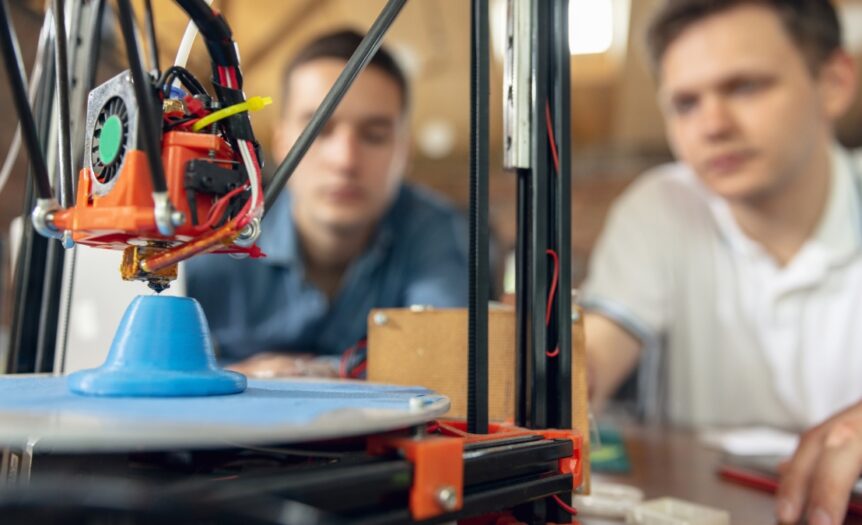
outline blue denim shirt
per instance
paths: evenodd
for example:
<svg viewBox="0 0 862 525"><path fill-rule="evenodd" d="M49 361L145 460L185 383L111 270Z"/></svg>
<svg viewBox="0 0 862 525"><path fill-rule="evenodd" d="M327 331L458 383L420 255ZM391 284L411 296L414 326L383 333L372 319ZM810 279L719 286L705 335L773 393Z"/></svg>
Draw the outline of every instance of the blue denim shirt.
<svg viewBox="0 0 862 525"><path fill-rule="evenodd" d="M325 294L306 279L291 207L290 193L284 192L264 220L259 245L267 256L261 259L235 259L223 254L199 256L186 263L187 294L200 302L206 314L221 359L230 362L264 351L277 351L333 355L341 353L366 335L368 313L372 308L429 305L437 307L466 306L468 290L467 228L465 218L436 195L404 184L364 253L350 265L334 298L330 301Z"/></svg>

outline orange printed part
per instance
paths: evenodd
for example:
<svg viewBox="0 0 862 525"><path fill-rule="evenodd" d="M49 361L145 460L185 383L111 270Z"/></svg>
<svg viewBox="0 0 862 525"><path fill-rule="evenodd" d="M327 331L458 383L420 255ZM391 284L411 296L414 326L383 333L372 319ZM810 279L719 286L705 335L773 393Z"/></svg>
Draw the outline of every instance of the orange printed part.
<svg viewBox="0 0 862 525"><path fill-rule="evenodd" d="M534 430L521 428L509 423L489 423L488 434L471 434L466 431L467 423L463 420L439 420L435 423L441 434L460 437L467 443L474 442L481 442L511 437L527 435L538 435L549 440L571 440L573 445L573 455L569 458L563 458L559 460L560 473L571 474L573 478L573 489L579 488L583 481L583 470L582 457L583 445L582 437L577 431L571 430L546 429Z"/></svg>
<svg viewBox="0 0 862 525"><path fill-rule="evenodd" d="M463 451L464 441L459 438L432 436L418 439L384 436L373 436L368 439L368 451L373 455L384 455L392 451L399 451L413 466L413 481L409 495L409 506L412 518L416 520L423 520L459 510L463 507Z"/></svg>
<svg viewBox="0 0 862 525"><path fill-rule="evenodd" d="M571 440L573 455L569 458L561 458L559 461L560 472L566 474L572 474L573 490L579 488L583 481L583 438L578 432L571 430L546 429L535 431L546 439L553 440Z"/></svg>
<svg viewBox="0 0 862 525"><path fill-rule="evenodd" d="M59 211L54 214L53 220L58 229L72 231L74 240L83 244L104 245L103 239L112 238L116 243L118 235L159 240L167 239L158 232L153 213L152 187L147 159L143 151L131 150L126 153L122 168L112 188L104 195L94 195L91 171L87 168L80 171L75 207ZM215 162L233 162L234 156L228 144L218 136L207 134L175 131L167 133L163 136L162 156L169 198L174 208L190 219L191 213L185 190L185 167L189 160L205 159ZM175 238L186 240L209 232L201 232L188 220L176 229ZM199 217L206 217L213 205L212 197L207 195L195 195L195 201ZM121 241L121 246L102 246L121 249L127 244Z"/></svg>

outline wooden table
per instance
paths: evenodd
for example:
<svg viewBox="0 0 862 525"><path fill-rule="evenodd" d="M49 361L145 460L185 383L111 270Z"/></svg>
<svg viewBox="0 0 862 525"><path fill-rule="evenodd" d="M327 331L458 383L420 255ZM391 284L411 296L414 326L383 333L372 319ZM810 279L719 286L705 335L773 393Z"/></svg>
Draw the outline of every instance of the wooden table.
<svg viewBox="0 0 862 525"><path fill-rule="evenodd" d="M774 514L774 500L771 494L726 481L717 476L716 469L720 462L721 452L704 447L694 432L661 428L632 427L625 430L624 435L632 466L632 473L625 475L614 475L594 474L593 481L612 482L635 486L644 491L646 499L669 496L729 511L732 524L764 524L777 523ZM583 525L600 525L620 523L584 517L580 520ZM853 525L862 525L862 518L850 515L845 523Z"/></svg>

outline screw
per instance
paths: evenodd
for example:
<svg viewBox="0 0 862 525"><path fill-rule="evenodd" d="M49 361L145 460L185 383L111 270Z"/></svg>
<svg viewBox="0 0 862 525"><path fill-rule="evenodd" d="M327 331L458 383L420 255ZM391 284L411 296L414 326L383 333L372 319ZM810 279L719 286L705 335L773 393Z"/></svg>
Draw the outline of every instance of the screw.
<svg viewBox="0 0 862 525"><path fill-rule="evenodd" d="M438 489L436 495L437 502L447 511L452 511L457 508L458 500L458 495L453 487L447 485Z"/></svg>
<svg viewBox="0 0 862 525"><path fill-rule="evenodd" d="M373 319L374 323L379 326L385 325L388 321L388 318L386 314L380 311L374 313Z"/></svg>
<svg viewBox="0 0 862 525"><path fill-rule="evenodd" d="M173 211L171 215L171 221L174 226L181 226L185 221L185 216L183 212L177 211Z"/></svg>

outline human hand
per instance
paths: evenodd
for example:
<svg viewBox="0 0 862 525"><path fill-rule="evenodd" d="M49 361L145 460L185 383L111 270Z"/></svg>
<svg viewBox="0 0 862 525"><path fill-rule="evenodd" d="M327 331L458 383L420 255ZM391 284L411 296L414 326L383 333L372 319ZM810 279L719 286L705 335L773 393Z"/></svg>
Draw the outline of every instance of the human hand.
<svg viewBox="0 0 862 525"><path fill-rule="evenodd" d="M337 377L338 373L331 360L314 356L309 354L290 354L270 352L262 352L225 368L244 374L251 378L300 377Z"/></svg>
<svg viewBox="0 0 862 525"><path fill-rule="evenodd" d="M795 523L801 519L804 511L810 525L837 525L843 522L852 488L862 472L862 401L834 416L825 422L804 433L791 460L783 466L777 497L776 514L782 522Z"/></svg>

